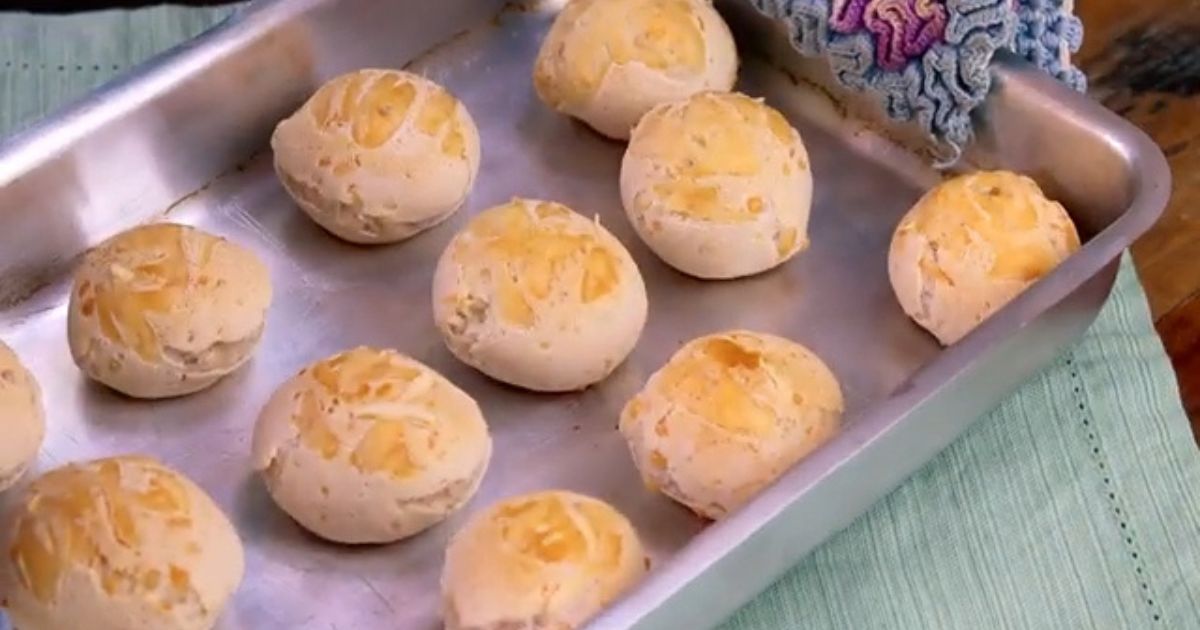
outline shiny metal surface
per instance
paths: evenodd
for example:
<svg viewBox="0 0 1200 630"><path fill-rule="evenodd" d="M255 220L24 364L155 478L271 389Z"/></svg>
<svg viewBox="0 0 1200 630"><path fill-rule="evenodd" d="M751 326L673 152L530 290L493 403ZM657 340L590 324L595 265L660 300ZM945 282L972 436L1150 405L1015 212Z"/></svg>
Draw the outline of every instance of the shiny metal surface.
<svg viewBox="0 0 1200 630"><path fill-rule="evenodd" d="M551 486L602 496L628 514L644 535L656 567L646 582L594 622L596 628L700 628L713 625L895 486L1087 327L1110 290L1117 255L1162 212L1169 185L1162 157L1143 135L1094 104L1013 63L1000 66L996 91L980 114L980 139L969 158L979 164L1000 164L1031 172L1065 200L1090 240L1081 252L954 348L944 351L902 316L886 282L886 248L894 222L937 176L915 157L890 145L868 127L842 118L820 92L792 80L805 66L787 50L782 30L733 0L723 3L748 57L741 87L781 108L805 135L817 179L811 250L778 271L743 281L703 284L670 271L637 240L620 211L616 176L622 148L542 108L531 92L529 68L553 9L502 9L499 1L282 0L253 6L227 24L0 148L0 336L16 348L42 383L49 409L49 433L37 471L84 458L134 451L153 453L198 480L230 514L246 542L248 566L243 587L219 627L225 630L437 628L437 586L443 546L465 513L409 541L385 547L349 549L315 541L276 509L249 468L249 436L259 408L276 385L311 360L359 343L395 346L440 370L480 400L497 441L493 465L468 513L501 496ZM650 288L651 318L638 350L606 383L577 395L534 395L499 386L452 360L435 331L427 297L436 255L471 213L518 194L553 198L599 217L633 251ZM821 354L841 378L848 403L847 430L739 513L707 528L688 512L643 490L614 426L620 406L683 340L733 326L792 336ZM121 228L165 213L251 246L269 262L277 291L263 346L252 364L206 393L152 404L127 400L85 382L71 363L65 340L66 273L79 252ZM326 77L356 66L409 64L459 94L480 124L484 156L478 185L463 212L442 226L397 247L361 248L337 242L306 219L284 195L263 152L271 127Z"/></svg>

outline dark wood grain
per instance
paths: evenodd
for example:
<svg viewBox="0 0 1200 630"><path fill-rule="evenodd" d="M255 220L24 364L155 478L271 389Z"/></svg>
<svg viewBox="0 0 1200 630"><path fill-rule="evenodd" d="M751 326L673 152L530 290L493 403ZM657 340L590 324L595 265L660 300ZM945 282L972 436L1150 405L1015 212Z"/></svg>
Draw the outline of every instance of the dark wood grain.
<svg viewBox="0 0 1200 630"><path fill-rule="evenodd" d="M1165 345L1171 349L1172 361L1177 372L1181 393L1186 410L1192 421L1193 429L1200 440L1200 427L1195 420L1200 417L1200 299L1190 299L1166 313L1157 323Z"/></svg>
<svg viewBox="0 0 1200 630"><path fill-rule="evenodd" d="M1173 198L1162 220L1132 248L1159 331L1177 372L1184 402L1195 433L1200 441L1200 0L1084 0L1077 5L1088 36L1078 60L1091 79L1092 95L1148 132L1163 149L1171 165L1174 178Z"/></svg>

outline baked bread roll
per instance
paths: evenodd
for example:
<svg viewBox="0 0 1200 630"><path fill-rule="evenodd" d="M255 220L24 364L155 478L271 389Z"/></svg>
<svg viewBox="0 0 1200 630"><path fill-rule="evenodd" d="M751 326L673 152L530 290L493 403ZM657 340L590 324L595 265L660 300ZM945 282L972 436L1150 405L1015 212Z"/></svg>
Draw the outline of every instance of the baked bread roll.
<svg viewBox="0 0 1200 630"><path fill-rule="evenodd" d="M304 527L321 537L340 543L388 543L408 537L430 527L464 505L477 490L490 459L492 445L482 413L472 398L432 369L395 351L360 347L316 362L282 385L263 409L253 437L253 459L276 503Z"/></svg>
<svg viewBox="0 0 1200 630"><path fill-rule="evenodd" d="M47 473L29 486L13 510L0 556L0 593L13 625L21 630L205 630L212 628L243 576L244 560L242 545L235 530L216 504L193 482L149 457L122 456L66 466Z"/></svg>
<svg viewBox="0 0 1200 630"><path fill-rule="evenodd" d="M445 630L503 630L514 628L533 630L570 630L579 627L643 577L649 564L636 531L628 520L606 502L566 491L545 491L502 500L474 516L448 543L442 580Z"/></svg>
<svg viewBox="0 0 1200 630"><path fill-rule="evenodd" d="M641 117L656 105L676 101L706 90L729 91L736 81L738 58L732 33L708 0L571 0L559 14L542 45L535 64L534 85L541 100L555 110L582 120L601 134L616 139L626 140Z"/></svg>
<svg viewBox="0 0 1200 630"><path fill-rule="evenodd" d="M34 377L23 365L15 353L4 343L0 341L0 493L12 486L23 474L36 457L43 440L45 431L45 419L40 387Z"/></svg>
<svg viewBox="0 0 1200 630"><path fill-rule="evenodd" d="M68 339L74 361L87 376L131 397L152 399L184 395L204 389L245 364L260 341L272 293L268 269L250 250L192 227L162 222L138 227L112 237L86 254L75 278L68 311Z"/></svg>
<svg viewBox="0 0 1200 630"><path fill-rule="evenodd" d="M480 138L469 111L443 87L423 77L400 70L366 69L342 75L325 84L297 112L277 125L271 141L277 174L292 199L318 224L343 240L363 244L393 243L406 239L448 218L463 204L475 181L480 162Z"/></svg>
<svg viewBox="0 0 1200 630"><path fill-rule="evenodd" d="M760 101L741 94L708 92L654 108L637 126L622 163L620 181L623 207L641 238L666 263L687 274L706 279L729 279L759 273L780 265L807 247L813 183L807 152L799 134L780 113Z"/></svg>
<svg viewBox="0 0 1200 630"><path fill-rule="evenodd" d="M1080 248L1080 239L1071 218L1060 204L1047 198L1032 179L1005 170L962 175L946 181L926 193L903 218L894 232L889 253L889 277L897 298L905 313L945 345L953 344Z"/></svg>
<svg viewBox="0 0 1200 630"><path fill-rule="evenodd" d="M839 429L844 405L839 383L827 366L814 353L787 339L754 332L734 331L701 337L684 345L623 409L618 427L647 486L672 498L704 517L718 520L737 509L799 461L833 437Z"/></svg>
<svg viewBox="0 0 1200 630"><path fill-rule="evenodd" d="M595 220L586 218L555 202L516 199L480 213L452 240L439 261L434 277L433 298L435 320L451 352L459 359L497 380L536 391L558 392L582 389L605 378L632 352L647 319L647 297L643 279L627 249Z"/></svg>

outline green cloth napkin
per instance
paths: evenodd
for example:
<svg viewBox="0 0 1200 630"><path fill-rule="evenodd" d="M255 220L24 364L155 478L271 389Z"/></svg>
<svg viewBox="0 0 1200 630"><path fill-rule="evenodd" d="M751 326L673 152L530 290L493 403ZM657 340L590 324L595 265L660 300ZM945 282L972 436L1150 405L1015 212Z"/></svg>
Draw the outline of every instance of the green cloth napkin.
<svg viewBox="0 0 1200 630"><path fill-rule="evenodd" d="M1087 336L1043 373L1029 382L899 489L818 550L724 625L727 629L1005 628L1200 629L1200 460L1181 407L1171 368L1152 326L1144 295L1129 261L1125 260L1112 298ZM79 95L147 57L210 26L229 13L229 9L157 8L66 17L40 17L0 13L0 132L9 131Z"/></svg>

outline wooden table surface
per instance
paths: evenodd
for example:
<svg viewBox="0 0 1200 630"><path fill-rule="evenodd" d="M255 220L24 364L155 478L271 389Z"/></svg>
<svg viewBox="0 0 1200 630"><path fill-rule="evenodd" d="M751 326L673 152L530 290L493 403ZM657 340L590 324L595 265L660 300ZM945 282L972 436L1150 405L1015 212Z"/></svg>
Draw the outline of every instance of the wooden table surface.
<svg viewBox="0 0 1200 630"><path fill-rule="evenodd" d="M1200 441L1200 0L1081 0L1076 7L1085 25L1086 42L1076 60L1091 79L1091 95L1147 131L1165 151L1175 180L1172 200L1162 220L1133 247L1134 259L1148 296L1155 323L1176 369L1184 404Z"/></svg>

